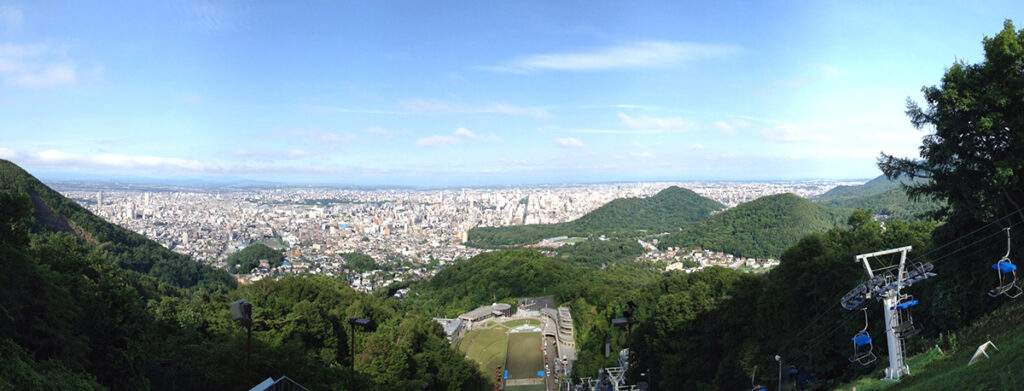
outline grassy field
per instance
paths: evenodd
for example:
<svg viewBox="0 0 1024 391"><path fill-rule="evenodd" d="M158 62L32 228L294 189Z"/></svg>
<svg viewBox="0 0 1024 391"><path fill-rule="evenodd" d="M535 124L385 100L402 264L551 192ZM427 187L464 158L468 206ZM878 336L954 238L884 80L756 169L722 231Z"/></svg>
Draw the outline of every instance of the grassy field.
<svg viewBox="0 0 1024 391"><path fill-rule="evenodd" d="M535 319L518 319L503 323L503 325L511 329L512 328L523 325L529 325L540 326L541 322Z"/></svg>
<svg viewBox="0 0 1024 391"><path fill-rule="evenodd" d="M465 353L468 358L480 363L480 367L487 376L492 376L496 366L503 365L506 352L506 333L507 329L501 326L490 329L478 329L467 332L459 346L460 350Z"/></svg>
<svg viewBox="0 0 1024 391"><path fill-rule="evenodd" d="M509 379L537 378L537 372L544 370L543 365L543 354L541 350L541 333L513 333L509 335L507 365L509 372Z"/></svg>
<svg viewBox="0 0 1024 391"><path fill-rule="evenodd" d="M890 391L999 390L1024 390L1024 330L1020 326L1024 320L1024 302L1016 302L1007 305L982 318L970 327L944 338L937 344L945 350L943 354L925 352L908 359L912 375L894 383L879 381L881 369L871 376L837 388L837 390L883 390ZM988 340L992 341L999 350L987 349L990 359L982 358L972 366L967 365L978 346ZM878 368L884 368L886 360L880 356Z"/></svg>

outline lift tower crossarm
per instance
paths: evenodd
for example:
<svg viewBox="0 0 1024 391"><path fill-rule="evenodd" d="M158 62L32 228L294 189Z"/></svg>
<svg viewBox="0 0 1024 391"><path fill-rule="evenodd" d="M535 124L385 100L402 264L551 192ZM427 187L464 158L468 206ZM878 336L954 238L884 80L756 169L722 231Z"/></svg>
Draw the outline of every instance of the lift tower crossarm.
<svg viewBox="0 0 1024 391"><path fill-rule="evenodd" d="M900 263L900 270L902 272L906 257L906 253L912 250L912 246L905 246L903 247L885 250L872 253L862 254L855 256L855 262L863 262L864 266L869 278L875 277L873 271L868 262L868 258L886 255L901 252L903 253Z"/></svg>

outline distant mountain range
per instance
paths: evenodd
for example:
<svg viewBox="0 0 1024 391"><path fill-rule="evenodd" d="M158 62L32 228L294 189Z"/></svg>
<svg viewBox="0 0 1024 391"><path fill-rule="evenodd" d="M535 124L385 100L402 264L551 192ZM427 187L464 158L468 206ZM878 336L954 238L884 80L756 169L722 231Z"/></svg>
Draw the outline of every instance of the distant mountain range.
<svg viewBox="0 0 1024 391"><path fill-rule="evenodd" d="M700 223L686 228L661 240L658 247L691 247L696 246L741 256L778 258L785 249L793 245L804 235L814 232L822 232L844 222L845 213L835 209L828 208L791 193L763 197L737 206L726 211L715 215Z"/></svg>
<svg viewBox="0 0 1024 391"><path fill-rule="evenodd" d="M914 201L909 199L902 187L902 183L911 184L923 183L924 179L904 180L906 179L889 180L884 175L876 178L862 185L852 186L839 186L825 193L813 198L813 200L827 207L845 209L871 209L875 215L885 215L891 218L912 221L917 220L921 216L937 210L941 207L941 203L931 200L922 200Z"/></svg>
<svg viewBox="0 0 1024 391"><path fill-rule="evenodd" d="M469 233L469 244L484 247L512 246L533 244L546 238L561 236L586 236L617 235L634 236L639 232L653 233L674 231L706 219L712 212L726 208L721 203L699 195L690 190L675 186L671 186L650 197L644 198L628 198L616 199L573 221L554 224L538 224L502 227L480 227L472 229Z"/></svg>

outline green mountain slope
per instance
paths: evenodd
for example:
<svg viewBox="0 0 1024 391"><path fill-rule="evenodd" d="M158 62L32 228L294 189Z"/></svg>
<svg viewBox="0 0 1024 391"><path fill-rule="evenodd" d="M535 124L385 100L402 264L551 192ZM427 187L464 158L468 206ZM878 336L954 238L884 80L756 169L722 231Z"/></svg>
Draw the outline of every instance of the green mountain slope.
<svg viewBox="0 0 1024 391"><path fill-rule="evenodd" d="M902 180L889 180L884 176L880 176L862 185L854 186L839 186L813 199L826 207L836 208L872 210L875 214L886 215L892 218L910 221L914 221L922 216L941 208L941 203L931 200L910 200L901 186ZM915 183L922 180L918 179L907 183Z"/></svg>
<svg viewBox="0 0 1024 391"><path fill-rule="evenodd" d="M690 190L672 186L661 191L652 197L616 199L574 221L555 224L544 224L502 227L481 227L472 229L469 233L469 243L474 246L487 247L521 245L532 244L546 238L561 236L635 235L637 231L658 232L672 231L705 219L714 211L724 208L722 204L697 194Z"/></svg>
<svg viewBox="0 0 1024 391"><path fill-rule="evenodd" d="M224 284L198 284L186 289L159 282L173 266L188 270L203 270L188 258L164 257L155 244L106 224L9 163L4 161L0 206L0 390L194 390L247 389L268 377L286 375L310 389L410 390L479 390L487 385L484 374L446 341L442 328L428 317L400 308L398 302L353 291L345 281L319 276L294 276L235 287ZM248 333L229 315L228 304L243 297L252 303L251 357L247 359ZM123 267L126 260L149 253L154 261L148 275ZM357 333L354 347L348 317L372 318L375 329ZM349 351L357 351L353 387L347 385L352 366Z"/></svg>
<svg viewBox="0 0 1024 391"><path fill-rule="evenodd" d="M820 202L824 202L833 201L850 198L854 198L873 195L883 193L891 190L900 188L900 181L887 179L883 174L861 185L844 186L838 186L826 192L811 199Z"/></svg>
<svg viewBox="0 0 1024 391"><path fill-rule="evenodd" d="M154 276L160 281L183 287L207 284L217 285L221 284L234 285L233 279L224 271L200 264L188 257L171 251L141 235L112 224L93 214L73 201L62 196L10 161L0 159L0 191L26 195L31 200L32 211L27 223L29 231L35 233L65 232L74 235L91 244L97 245L114 259L117 265L123 268Z"/></svg>
<svg viewBox="0 0 1024 391"><path fill-rule="evenodd" d="M659 247L686 247L695 246L748 257L767 257L778 258L784 250L797 242L802 236L814 232L822 232L842 222L842 218L839 212L822 206L793 194L788 193L763 197L737 206L724 212L712 216L704 222L685 228L680 232L673 234L661 241Z"/></svg>

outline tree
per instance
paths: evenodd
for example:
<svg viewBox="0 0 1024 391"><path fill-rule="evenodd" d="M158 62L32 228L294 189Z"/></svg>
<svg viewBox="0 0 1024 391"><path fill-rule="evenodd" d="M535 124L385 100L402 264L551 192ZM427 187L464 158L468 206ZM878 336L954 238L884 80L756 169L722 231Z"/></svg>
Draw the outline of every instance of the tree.
<svg viewBox="0 0 1024 391"><path fill-rule="evenodd" d="M1024 186L1021 175L1024 171L1024 30L1015 31L1012 22L1007 19L1002 30L996 36L983 39L985 61L975 64L957 61L946 72L940 85L922 88L926 104L924 109L908 98L906 112L915 128L934 131L925 137L920 148L920 159L900 158L882 153L878 165L889 179L905 176L932 179L908 185L908 195L916 200L925 195L948 201L935 217L952 217L983 221L1016 212L1024 219Z"/></svg>

